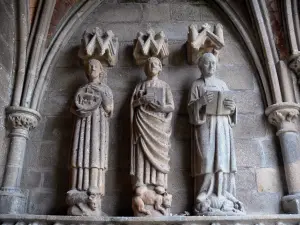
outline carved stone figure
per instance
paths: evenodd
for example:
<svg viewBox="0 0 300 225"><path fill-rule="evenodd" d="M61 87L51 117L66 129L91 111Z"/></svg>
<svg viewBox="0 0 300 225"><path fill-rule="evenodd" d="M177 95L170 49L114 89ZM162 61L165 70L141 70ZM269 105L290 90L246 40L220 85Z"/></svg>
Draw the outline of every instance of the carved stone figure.
<svg viewBox="0 0 300 225"><path fill-rule="evenodd" d="M243 204L235 198L235 174L237 170L236 163L236 159L232 129L236 122L236 107L235 103L232 99L228 88L225 82L215 77L217 58L211 53L205 53L199 61L199 66L202 76L194 82L189 94L188 107L190 122L192 126L192 173L195 178L196 197L195 210L197 215L221 215L244 214ZM203 177L203 182L200 181Z"/></svg>
<svg viewBox="0 0 300 225"><path fill-rule="evenodd" d="M166 209L170 207L171 197L167 192L167 180L169 169L169 153L170 147L171 123L172 113L174 109L174 104L171 90L168 84L157 77L162 70L162 66L161 62L158 58L152 57L146 61L144 69L147 79L137 85L134 91L131 102L131 124L132 128L131 157L131 174L133 177L133 187L135 192L133 199L133 208L135 216L143 216L147 215L158 216L167 215L170 213Z"/></svg>
<svg viewBox="0 0 300 225"><path fill-rule="evenodd" d="M149 29L145 34L141 32L140 31L137 35L137 40L136 38L135 43L133 55L135 59L137 65L141 65L144 64L149 57L156 57L160 59L163 63L163 60L169 56L168 41L163 31L159 31L156 35L154 30L153 29Z"/></svg>
<svg viewBox="0 0 300 225"><path fill-rule="evenodd" d="M199 31L197 25L193 24L189 26L188 38L187 43L187 51L188 63L191 64L195 64L197 63L200 56L206 52L212 52L216 55L217 55L219 51L224 45L223 28L221 24L217 24L214 28L214 32L210 31L210 26L206 23L203 25Z"/></svg>
<svg viewBox="0 0 300 225"><path fill-rule="evenodd" d="M75 97L73 106L71 110L77 117L74 133L73 145L71 162L72 174L72 188L68 193L67 201L70 206L69 213L72 215L101 215L101 198L105 192L105 173L107 169L108 151L108 118L111 117L113 110L113 97L111 89L103 82L105 75L104 69L99 61L95 59L90 59L89 63L87 75L90 82L77 90Z"/></svg>
<svg viewBox="0 0 300 225"><path fill-rule="evenodd" d="M91 32L87 30L84 33L81 42L81 47L79 51L79 57L84 60L85 63L87 63L89 59L93 58L96 59L102 60L103 59L111 66L117 65L116 64L118 59L118 55L119 45L118 39L111 30L109 30L105 32L101 29L97 27L96 27Z"/></svg>

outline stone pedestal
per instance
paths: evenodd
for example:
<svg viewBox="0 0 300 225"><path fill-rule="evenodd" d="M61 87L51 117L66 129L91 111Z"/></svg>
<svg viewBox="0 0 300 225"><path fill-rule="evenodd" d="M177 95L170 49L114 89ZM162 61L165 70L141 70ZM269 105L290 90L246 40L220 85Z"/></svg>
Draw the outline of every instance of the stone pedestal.
<svg viewBox="0 0 300 225"><path fill-rule="evenodd" d="M268 117L270 123L276 126L278 130L276 134L279 137L284 165L285 172L289 195L282 197L283 208L286 213L300 213L300 178L299 174L300 168L300 140L296 125L296 119L298 118L299 114L300 105L295 103L287 103L285 102L272 105L266 109L266 114Z"/></svg>
<svg viewBox="0 0 300 225"><path fill-rule="evenodd" d="M11 188L1 188L0 193L0 214L15 214L26 213L28 194L28 190L24 190Z"/></svg>
<svg viewBox="0 0 300 225"><path fill-rule="evenodd" d="M10 107L6 110L8 117L9 121L11 122L12 128L10 135L10 144L7 162L6 163L5 174L4 174L2 187L0 190L0 213L14 214L21 213L26 213L26 208L27 198L28 194L26 190L22 190L18 187L20 187L21 180L25 153L29 130L37 126L38 122L41 118L40 114L36 111L28 108L22 107Z"/></svg>

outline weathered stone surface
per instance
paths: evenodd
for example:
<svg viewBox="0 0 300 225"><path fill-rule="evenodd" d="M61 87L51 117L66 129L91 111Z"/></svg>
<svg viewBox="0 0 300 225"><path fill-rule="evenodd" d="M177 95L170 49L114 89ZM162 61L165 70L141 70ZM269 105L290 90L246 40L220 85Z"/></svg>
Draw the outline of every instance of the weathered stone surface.
<svg viewBox="0 0 300 225"><path fill-rule="evenodd" d="M256 177L258 192L272 192L270 193L282 192L282 185L281 178L282 178L279 170L278 169L270 168L259 168L261 169L256 169Z"/></svg>
<svg viewBox="0 0 300 225"><path fill-rule="evenodd" d="M262 98L260 93L258 93L251 91L246 91L248 90L244 91L233 91L232 96L236 103L238 110L239 108L239 113L244 114L248 113L255 114L260 114L264 112L264 108L262 102Z"/></svg>
<svg viewBox="0 0 300 225"><path fill-rule="evenodd" d="M133 91L135 85L146 78L145 75L142 74L142 70L139 68L126 68L122 69L118 68L108 69L108 85L113 89L111 90L120 91L129 91L127 92Z"/></svg>
<svg viewBox="0 0 300 225"><path fill-rule="evenodd" d="M182 4L174 4L172 5L171 6L171 19L177 21L199 21L201 17L200 11L200 7L196 6L198 5Z"/></svg>
<svg viewBox="0 0 300 225"><path fill-rule="evenodd" d="M261 162L261 166L259 167L264 167L269 168L267 167L275 168L279 166L282 167L283 165L282 157L281 156L279 140L274 137L272 138L266 139L262 141L262 147L260 154Z"/></svg>
<svg viewBox="0 0 300 225"><path fill-rule="evenodd" d="M239 138L235 138L235 146L237 159L237 164L238 168L251 168L260 167L261 154L262 148L258 140L254 139L242 138L244 139Z"/></svg>
<svg viewBox="0 0 300 225"><path fill-rule="evenodd" d="M106 195L110 196L117 192L118 192L126 194L131 195L132 190L131 189L131 178L127 170L120 169L112 170L111 169L107 171L107 175L106 175L108 179L106 179ZM123 181L121 184L119 178L122 177Z"/></svg>
<svg viewBox="0 0 300 225"><path fill-rule="evenodd" d="M280 200L282 196L282 193L259 193L255 190L247 191L249 192L241 191L237 190L237 197L240 199L244 199L242 200L246 203L245 205L247 212L251 212L251 214L275 214L279 212L281 212L280 207Z"/></svg>
<svg viewBox="0 0 300 225"><path fill-rule="evenodd" d="M187 65L186 61L187 61L186 49L186 45L185 41L177 41L175 42L169 42L169 49L170 53L169 58L169 66L185 66Z"/></svg>
<svg viewBox="0 0 300 225"><path fill-rule="evenodd" d="M42 215L48 213L46 212L54 211L55 207L55 195L53 192L41 191L31 191L30 195L29 196L28 213L31 214Z"/></svg>
<svg viewBox="0 0 300 225"><path fill-rule="evenodd" d="M194 80L195 80L200 77L199 73L199 69L195 67L170 67L168 71L166 71L167 75L167 80L172 90L173 91L184 90L188 91L190 88Z"/></svg>
<svg viewBox="0 0 300 225"><path fill-rule="evenodd" d="M46 141L56 141L60 139L64 139L65 142L66 140L66 138L71 136L72 131L73 127L73 121L71 116L70 114L66 117L61 117L57 116L45 117L46 121L45 127L43 135L43 140ZM63 122L63 123L61 122L62 120Z"/></svg>
<svg viewBox="0 0 300 225"><path fill-rule="evenodd" d="M171 212L173 215L178 214L184 213L186 211L192 213L192 208L190 202L194 201L193 200L193 196L191 188L190 190L183 190L173 193L173 202L175 202L178 204L173 204L172 209L171 207Z"/></svg>
<svg viewBox="0 0 300 225"><path fill-rule="evenodd" d="M173 138L177 140L190 140L191 133L190 132L191 128L188 123L189 119L187 115L186 116L182 115L176 115L178 116L174 116L173 125Z"/></svg>
<svg viewBox="0 0 300 225"><path fill-rule="evenodd" d="M103 7L99 7L92 13L91 17L97 21L88 21L89 22L137 22L141 21L142 17L142 7L138 4L124 4L120 5L116 4L112 6L112 5L108 4L104 5L101 6Z"/></svg>
<svg viewBox="0 0 300 225"><path fill-rule="evenodd" d="M143 21L147 21L156 22L163 21L165 22L170 20L170 8L169 4L144 4L143 7Z"/></svg>
<svg viewBox="0 0 300 225"><path fill-rule="evenodd" d="M170 165L171 171L174 171L174 175L176 178L177 171L178 169L182 170L186 170L190 169L190 161L191 157L190 152L188 149L190 149L190 142L189 140L181 141L173 140L172 143L172 149L170 152L170 159L171 157Z"/></svg>
<svg viewBox="0 0 300 225"><path fill-rule="evenodd" d="M58 115L56 116L64 115L68 114L70 111L70 106L73 99L72 98L67 92L67 94L63 92L52 91L49 93L47 93L47 98L43 101L45 101L45 106L42 112L45 116L49 116Z"/></svg>
<svg viewBox="0 0 300 225"><path fill-rule="evenodd" d="M264 116L264 115L241 114L240 114L238 116L238 121L239 121L234 130L235 137L238 138L249 138L264 137L266 134L266 122Z"/></svg>
<svg viewBox="0 0 300 225"><path fill-rule="evenodd" d="M225 81L231 90L253 90L254 88L254 75L253 70L246 66L244 66L233 64L229 64L223 65L225 64L221 64L218 68L218 77ZM226 37L225 33L224 36Z"/></svg>
<svg viewBox="0 0 300 225"><path fill-rule="evenodd" d="M57 167L61 168L62 167L66 168L68 166L65 161L68 157L68 151L67 151L71 146L70 147L70 142L68 143L47 142L42 144L39 153L38 158L38 162L37 166L40 168L53 168Z"/></svg>
<svg viewBox="0 0 300 225"><path fill-rule="evenodd" d="M237 192L241 192L243 191L247 193L247 192L251 192L253 190L257 190L256 179L255 169L249 168L245 168L238 170L236 176Z"/></svg>
<svg viewBox="0 0 300 225"><path fill-rule="evenodd" d="M41 183L41 172L37 171L29 170L31 169L27 169L23 171L23 177L24 187L27 188L31 189L32 188L36 188L40 187Z"/></svg>
<svg viewBox="0 0 300 225"><path fill-rule="evenodd" d="M170 171L170 175L168 181L168 189L171 194L181 191L184 191L193 192L193 181L191 175L190 177L190 172L189 170L185 170L181 169L174 172L174 170L172 174Z"/></svg>

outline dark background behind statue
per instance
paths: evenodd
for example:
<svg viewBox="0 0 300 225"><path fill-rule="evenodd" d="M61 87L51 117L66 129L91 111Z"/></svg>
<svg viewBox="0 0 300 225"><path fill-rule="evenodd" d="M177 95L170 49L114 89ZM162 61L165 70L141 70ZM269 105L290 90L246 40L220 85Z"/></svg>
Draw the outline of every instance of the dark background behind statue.
<svg viewBox="0 0 300 225"><path fill-rule="evenodd" d="M238 124L233 130L236 148L238 172L236 180L237 184L237 196L244 204L248 214L259 213L280 213L280 200L285 184L281 181L282 165L278 157L274 134L264 115L263 103L255 70L247 51L237 34L225 18L217 16L219 13L201 1L196 4L182 1L171 1L176 3L148 4L132 3L106 4L100 5L84 22L73 36L65 47L61 49L55 69L48 73L53 73L51 82L44 97L44 101L41 111L43 118L40 124L31 134L32 140L29 141L25 164L23 186L30 189L28 213L35 214L66 214L65 194L69 186L68 158L71 149L72 131L74 122L69 109L75 92L79 87L87 82L85 77L83 68L77 55L83 30L97 26L106 30L111 29L119 38L120 44L119 61L115 68L108 68L108 84L113 92L115 104L115 112L110 124L109 166L106 176L106 194L103 201L103 212L113 216L132 216L131 203L132 191L129 173L130 161L130 97L135 86L144 76L143 69L135 66L132 55L133 49L133 41L136 37L137 32L146 30L151 27L157 30L163 30L169 41L170 56L168 65L164 66L160 79L166 81L170 85L174 97L175 109L173 116L173 132L171 138L172 145L168 191L173 195L172 214L180 213L186 210L192 211L193 203L193 183L190 174L190 128L186 106L188 93L191 84L200 75L197 66L189 66L186 61L186 49L184 45L187 38L188 27L192 22L201 25L206 22L211 24L222 23L224 27L225 46L221 52L217 76L226 82L230 89L234 91L234 97L239 111Z"/></svg>

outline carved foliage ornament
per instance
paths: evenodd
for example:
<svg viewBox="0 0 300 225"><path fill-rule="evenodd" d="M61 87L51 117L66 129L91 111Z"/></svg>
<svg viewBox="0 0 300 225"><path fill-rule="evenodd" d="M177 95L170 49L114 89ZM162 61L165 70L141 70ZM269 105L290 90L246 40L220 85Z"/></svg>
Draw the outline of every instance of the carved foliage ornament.
<svg viewBox="0 0 300 225"><path fill-rule="evenodd" d="M41 118L40 114L36 111L34 110L21 107L8 107L6 111L8 115L8 118L14 128L20 128L29 130L36 127L37 126L39 121Z"/></svg>
<svg viewBox="0 0 300 225"><path fill-rule="evenodd" d="M205 53L211 52L212 53L217 56L218 56L219 52L220 49L224 47L223 26L220 24L215 25L213 31L211 31L210 27L211 26L206 23L198 30L198 29L197 25L193 24L189 26L188 38L187 43L187 49L188 63L191 64L196 64L201 56Z"/></svg>
<svg viewBox="0 0 300 225"><path fill-rule="evenodd" d="M93 31L86 30L83 35L81 42L81 47L79 51L79 57L84 60L85 64L87 64L87 61L92 58L97 59L101 61L104 60L111 66L112 66L116 65L118 57L119 44L118 39L111 30L109 30L105 32L101 29L97 27L92 30Z"/></svg>
<svg viewBox="0 0 300 225"><path fill-rule="evenodd" d="M139 32L135 41L133 55L137 65L143 65L146 61L147 59L151 57L155 57L159 58L162 62L164 65L164 59L165 59L169 56L168 41L163 31L156 33L153 29L149 29L146 33Z"/></svg>
<svg viewBox="0 0 300 225"><path fill-rule="evenodd" d="M279 103L281 104L276 104L266 109L266 114L268 115L268 119L270 123L276 126L278 130L277 135L278 135L283 132L297 132L296 123L296 121L299 115L299 111L300 107L298 104L293 104L289 103L285 104L286 103Z"/></svg>

